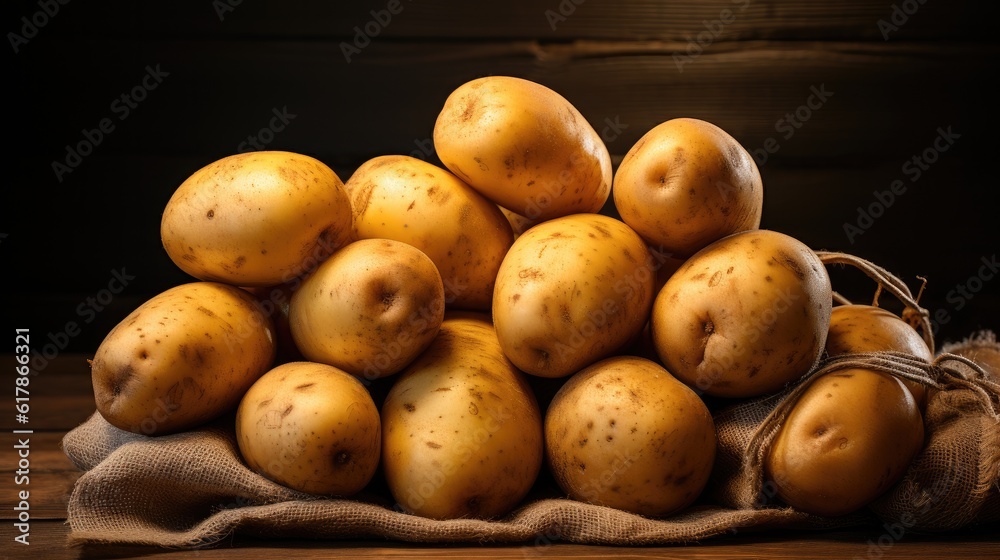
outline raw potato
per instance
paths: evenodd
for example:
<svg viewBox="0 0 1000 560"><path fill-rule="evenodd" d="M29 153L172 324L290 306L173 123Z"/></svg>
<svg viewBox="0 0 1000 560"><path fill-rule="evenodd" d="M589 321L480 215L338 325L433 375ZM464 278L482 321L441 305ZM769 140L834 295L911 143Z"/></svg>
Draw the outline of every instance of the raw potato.
<svg viewBox="0 0 1000 560"><path fill-rule="evenodd" d="M706 406L694 392L654 362L636 357L619 356L600 361L575 374L559 391L548 408L545 419L546 454L552 471L559 485L571 498L654 517L670 514L690 505L700 494L709 479L716 451L716 434L713 420Z"/></svg>
<svg viewBox="0 0 1000 560"><path fill-rule="evenodd" d="M383 436L383 464L388 485L395 499L408 512L435 519L448 519L465 517L494 518L504 515L518 504L534 483L541 467L543 450L542 419L536 400L523 375L503 355L487 315L449 312L434 343L397 379L382 408Z"/></svg>
<svg viewBox="0 0 1000 560"><path fill-rule="evenodd" d="M292 362L274 368L259 379L248 391L239 406L236 419L236 435L241 454L251 469L276 482L293 489L312 494L339 496L350 496L362 490L374 476L380 459L381 429L378 410L367 390L356 378L332 366L307 362Z"/></svg>
<svg viewBox="0 0 1000 560"><path fill-rule="evenodd" d="M763 188L760 173L751 155L731 136L716 125L698 119L678 118L662 123L645 134L624 157L615 174L613 191L615 204L623 220L652 245L681 257L689 256L711 243L730 234L758 228L762 216Z"/></svg>
<svg viewBox="0 0 1000 560"><path fill-rule="evenodd" d="M832 357L845 354L884 351L906 352L929 362L933 360L933 355L925 342L918 332L900 317L884 309L868 305L841 305L832 309L830 326L826 344L827 353ZM900 381L909 389L920 409L924 409L926 401L926 387L918 382L902 379Z"/></svg>
<svg viewBox="0 0 1000 560"><path fill-rule="evenodd" d="M440 272L449 306L462 309L489 310L497 271L503 258L513 241L512 230L498 207L449 172L434 165L409 156L382 156L366 161L345 184L353 206L355 231L357 239L378 238L392 239L413 245L429 256Z"/></svg>
<svg viewBox="0 0 1000 560"><path fill-rule="evenodd" d="M187 273L202 280L219 281L239 286L270 286L291 281L310 270L351 239L351 206L341 181L329 167L311 157L289 152L261 151L228 156L201 168L180 185L166 205L161 222L161 236L164 248L174 263Z"/></svg>
<svg viewBox="0 0 1000 560"><path fill-rule="evenodd" d="M544 377L565 377L619 350L642 330L649 315L657 266L643 240L623 223L607 216L592 214L578 214L544 222L531 228L516 240L500 267L494 296L493 315L498 337L506 355L522 371Z"/></svg>
<svg viewBox="0 0 1000 560"><path fill-rule="evenodd" d="M911 394L896 377L863 369L848 369L823 375L814 381L802 395L785 421L765 458L765 476L773 481L779 497L789 505L808 513L829 516L845 515L860 509L884 492L900 478L923 445L924 431L921 414Z"/></svg>
<svg viewBox="0 0 1000 560"><path fill-rule="evenodd" d="M657 296L652 309L652 334L657 351L666 368L682 381L712 396L727 397L750 397L774 392L809 371L822 356L828 331L832 304L832 291L826 269L814 252L791 236L767 230L755 230L732 235L712 244L690 258L667 281Z"/></svg>
<svg viewBox="0 0 1000 560"><path fill-rule="evenodd" d="M261 310L252 296L239 288L217 283L195 282L174 287L148 300L121 321L104 339L91 362L93 384L97 409L108 422L122 429L147 435L160 435L191 429L214 419L235 407L249 387L270 368L275 356L275 340L272 322Z"/></svg>
<svg viewBox="0 0 1000 560"><path fill-rule="evenodd" d="M445 166L489 199L531 220L544 220L576 213L599 212L609 196L612 178L610 155L600 136L572 104L556 92L538 83L508 76L491 76L470 81L458 87L447 99L434 127L433 138L436 152Z"/></svg>
<svg viewBox="0 0 1000 560"><path fill-rule="evenodd" d="M385 239L367 239L355 242L342 249L319 266L315 273L306 279L292 297L289 312L290 329L297 347L307 359L336 366L356 376L370 380L394 374L406 366L429 345L437 333L445 311L444 286L434 262L417 248L402 242Z"/></svg>

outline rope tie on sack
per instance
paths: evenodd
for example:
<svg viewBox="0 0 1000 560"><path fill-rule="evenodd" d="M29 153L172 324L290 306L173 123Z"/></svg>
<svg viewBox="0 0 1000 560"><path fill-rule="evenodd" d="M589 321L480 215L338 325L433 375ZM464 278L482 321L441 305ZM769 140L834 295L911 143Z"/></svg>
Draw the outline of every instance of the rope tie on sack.
<svg viewBox="0 0 1000 560"><path fill-rule="evenodd" d="M988 416L1000 423L1000 384L992 380L983 368L970 359L958 355L945 353L937 356L931 363L905 352L882 351L866 353L849 354L828 358L786 390L767 399L777 399L778 403L757 427L748 443L740 474L753 488L760 489L764 482L763 464L774 439L801 396L809 387L812 381L821 376L846 369L866 369L913 381L942 391L963 390L971 391ZM957 362L969 367L971 374L948 365L952 362Z"/></svg>
<svg viewBox="0 0 1000 560"><path fill-rule="evenodd" d="M863 272L877 283L878 288L874 297L873 305L877 307L879 297L883 289L889 292L904 304L905 308L902 313L902 319L919 331L932 354L935 350L929 311L919 305L919 300L926 282L922 285L917 297L914 297L908 286L896 276L882 267L867 260L857 256L839 252L823 251L815 251L819 258L826 265L840 264L853 266ZM838 293L834 292L834 299L837 303L846 304L852 303Z"/></svg>

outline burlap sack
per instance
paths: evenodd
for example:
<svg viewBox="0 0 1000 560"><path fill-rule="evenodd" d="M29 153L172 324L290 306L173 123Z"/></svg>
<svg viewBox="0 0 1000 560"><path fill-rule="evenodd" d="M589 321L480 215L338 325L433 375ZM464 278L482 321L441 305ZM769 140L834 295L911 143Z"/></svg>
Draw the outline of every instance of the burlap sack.
<svg viewBox="0 0 1000 560"><path fill-rule="evenodd" d="M720 504L735 508L762 507L778 503L774 483L765 478L764 459L781 423L812 379L830 372L853 367L864 367L920 382L933 388L924 416L926 446L908 467L901 481L868 507L886 523L896 524L918 531L943 531L997 520L1000 485L1000 385L990 380L979 365L955 354L941 353L932 365L910 355L894 352L842 356L827 360L796 384L779 394L742 403L722 411L715 416L719 442L718 456L709 489L711 497Z"/></svg>
<svg viewBox="0 0 1000 560"><path fill-rule="evenodd" d="M121 431L96 414L68 434L62 443L66 454L85 472L75 484L68 506L71 543L124 543L186 548L207 547L233 535L282 538L381 539L427 543L516 543L546 545L559 540L578 543L613 545L643 545L691 542L726 533L764 528L825 528L850 526L873 521L865 516L830 520L783 508L761 510L697 507L667 519L650 519L609 508L561 499L545 499L528 504L502 521L467 520L435 521L395 511L384 497L368 496L366 501L316 498L284 488L249 470L240 459L232 432L222 424L192 432L153 438Z"/></svg>

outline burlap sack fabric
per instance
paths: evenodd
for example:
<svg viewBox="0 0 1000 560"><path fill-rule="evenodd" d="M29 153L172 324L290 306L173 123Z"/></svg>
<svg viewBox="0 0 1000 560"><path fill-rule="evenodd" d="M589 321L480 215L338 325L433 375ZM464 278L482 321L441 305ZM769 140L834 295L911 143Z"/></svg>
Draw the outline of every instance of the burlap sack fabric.
<svg viewBox="0 0 1000 560"><path fill-rule="evenodd" d="M185 548L209 546L233 535L282 538L381 539L428 543L505 543L548 544L557 540L585 544L642 545L692 542L735 531L787 528L815 529L877 524L883 521L903 522L905 527L923 531L944 530L1000 519L1000 425L995 417L1000 393L995 385L977 382L977 374L947 368L910 370L897 364L906 373L925 378L942 389L929 400L925 423L928 436L925 449L911 465L903 480L864 512L839 518L825 518L808 515L774 503L773 494L762 474L747 468L747 458L762 451L747 449L768 414L789 397L789 392L735 406L716 415L720 449L708 494L718 506L699 506L668 518L650 519L613 509L562 499L544 499L527 504L504 519L435 521L397 512L385 498L346 500L313 497L282 487L249 470L240 459L231 428L224 422L193 432L153 438L125 432L112 426L97 414L65 436L63 450L84 473L76 483L68 505L71 543L126 543ZM1000 351L995 341L978 341Z"/></svg>

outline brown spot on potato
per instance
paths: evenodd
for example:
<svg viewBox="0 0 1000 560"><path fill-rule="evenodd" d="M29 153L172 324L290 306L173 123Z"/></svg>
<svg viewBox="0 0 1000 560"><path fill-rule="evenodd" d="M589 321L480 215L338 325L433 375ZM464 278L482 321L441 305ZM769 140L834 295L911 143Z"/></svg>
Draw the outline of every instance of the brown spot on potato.
<svg viewBox="0 0 1000 560"><path fill-rule="evenodd" d="M351 462L351 457L350 453L344 450L334 451L334 463L338 465L345 465Z"/></svg>
<svg viewBox="0 0 1000 560"><path fill-rule="evenodd" d="M716 271L709 280L708 285L710 287L714 287L718 285L721 280L722 275L722 271Z"/></svg>
<svg viewBox="0 0 1000 560"><path fill-rule="evenodd" d="M435 392L444 392L451 391L451 388L447 387L440 387L436 389L435 388Z"/></svg>
<svg viewBox="0 0 1000 560"><path fill-rule="evenodd" d="M578 444L580 447L584 447L588 442L589 440L588 438L584 438L580 440L579 440Z"/></svg>
<svg viewBox="0 0 1000 560"><path fill-rule="evenodd" d="M289 415L295 406L291 404L286 407L284 411L282 411L281 416L283 418Z"/></svg>
<svg viewBox="0 0 1000 560"><path fill-rule="evenodd" d="M474 415L478 415L479 410L477 405L473 402L470 402L469 406L469 410L470 414Z"/></svg>
<svg viewBox="0 0 1000 560"><path fill-rule="evenodd" d="M304 390L314 386L316 384L314 383L304 383L306 384L302 384L295 387L295 390Z"/></svg>
<svg viewBox="0 0 1000 560"><path fill-rule="evenodd" d="M123 392L125 387L135 375L135 369L130 365L126 365L117 371L115 375L111 376L111 391L114 396L118 396Z"/></svg>
<svg viewBox="0 0 1000 560"><path fill-rule="evenodd" d="M272 401L272 399L265 399L267 400L260 401L258 404L258 409L261 409L269 405Z"/></svg>
<svg viewBox="0 0 1000 560"><path fill-rule="evenodd" d="M805 278L805 274L798 262L790 255L786 252L779 250L777 254L780 263L791 271L799 280L803 280Z"/></svg>
<svg viewBox="0 0 1000 560"><path fill-rule="evenodd" d="M439 449L443 446L437 442L427 441L426 444L429 448L435 449Z"/></svg>
<svg viewBox="0 0 1000 560"><path fill-rule="evenodd" d="M218 316L214 313L214 312L207 308L203 306L200 306L196 308L200 312L208 316L214 318ZM185 348L183 345L182 348L182 352L183 352Z"/></svg>
<svg viewBox="0 0 1000 560"><path fill-rule="evenodd" d="M406 411L411 412L411 413L415 411L415 405L412 403L406 402L408 403L403 403L403 407Z"/></svg>
<svg viewBox="0 0 1000 560"><path fill-rule="evenodd" d="M210 209L206 214L207 219L213 219L215 214L214 209Z"/></svg>

